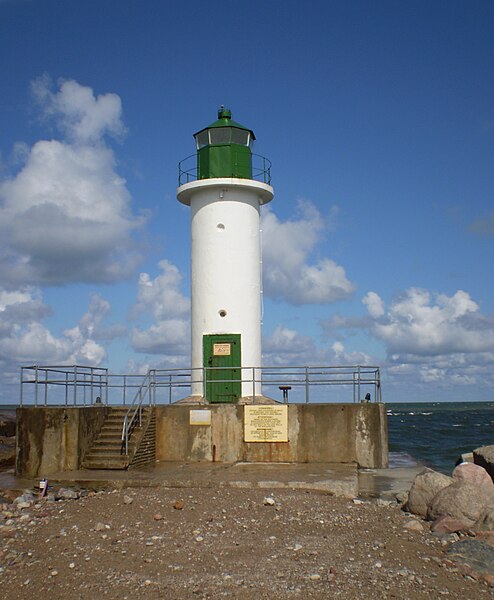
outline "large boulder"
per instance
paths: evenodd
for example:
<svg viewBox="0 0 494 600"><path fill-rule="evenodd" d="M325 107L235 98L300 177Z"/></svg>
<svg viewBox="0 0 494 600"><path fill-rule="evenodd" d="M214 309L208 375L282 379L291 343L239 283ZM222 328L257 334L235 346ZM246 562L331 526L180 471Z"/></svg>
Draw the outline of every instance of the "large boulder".
<svg viewBox="0 0 494 600"><path fill-rule="evenodd" d="M476 485L464 482L456 482L451 485L439 491L434 497L430 503L427 513L428 520L435 520L442 516L448 516L458 519L464 523L466 527L472 527L480 518L488 507L494 506L494 497L482 488Z"/></svg>
<svg viewBox="0 0 494 600"><path fill-rule="evenodd" d="M494 498L494 483L485 469L479 465L471 463L462 463L455 468L451 476L458 482L463 482L478 486L484 489L488 494L492 494Z"/></svg>
<svg viewBox="0 0 494 600"><path fill-rule="evenodd" d="M474 463L484 468L490 476L494 482L494 445L491 445L478 448L473 451Z"/></svg>
<svg viewBox="0 0 494 600"><path fill-rule="evenodd" d="M453 484L453 478L427 468L416 476L409 493L407 506L409 511L414 514L426 517L429 504L439 491Z"/></svg>

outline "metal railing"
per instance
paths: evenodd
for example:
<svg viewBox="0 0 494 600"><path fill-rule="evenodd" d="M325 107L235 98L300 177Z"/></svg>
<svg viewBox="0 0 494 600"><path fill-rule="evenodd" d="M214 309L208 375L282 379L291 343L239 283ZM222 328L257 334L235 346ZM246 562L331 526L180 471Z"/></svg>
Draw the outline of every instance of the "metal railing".
<svg viewBox="0 0 494 600"><path fill-rule="evenodd" d="M148 404L151 404L153 399L152 394L154 379L154 371L150 370L140 385L128 410L124 417L122 432L122 441L125 452L125 454L128 454L129 442L130 435L136 426L141 426L142 422L142 405L148 397Z"/></svg>
<svg viewBox="0 0 494 600"><path fill-rule="evenodd" d="M253 396L260 395L256 391L262 387L265 394L279 396L280 386L290 386L290 398L292 402L313 402L342 401L341 387L349 389L351 393L343 396L347 401L356 402L363 401L367 392L373 401L382 402L380 372L379 366L290 366L238 367L239 377L233 380L226 373L231 368L223 367L192 369L153 369L144 374L110 374L107 368L75 365L71 366L35 366L21 367L20 404L39 406L55 405L70 406L81 406L98 404L111 405L128 405L129 395L133 394L130 406L134 406L137 398L145 399L151 404L171 403L190 394L191 389L195 384L220 383L238 383ZM221 371L225 371L225 378L221 378Z"/></svg>
<svg viewBox="0 0 494 600"><path fill-rule="evenodd" d="M271 183L271 161L265 157L254 153L252 153L252 175L251 179L270 185ZM194 181L198 180L197 154L193 154L180 161L178 165L179 170L178 181L179 186ZM239 166L245 169L246 165L243 164ZM233 166L237 167L240 165L235 165Z"/></svg>
<svg viewBox="0 0 494 600"><path fill-rule="evenodd" d="M205 391L210 384L236 384L245 390L251 390L253 398L260 395L258 391L261 387L269 394L273 389L276 396L281 390L284 403L289 402L289 395L306 403L328 401L329 391L344 386L352 388L352 402L371 401L382 402L380 372L379 366L337 366L239 367L234 370L241 375L237 378L231 379L232 367L208 367L197 369L151 369L144 375L129 374L123 375L112 375L104 368L77 365L69 366L35 366L21 367L20 405L24 405L29 398L35 406L62 405L80 406L125 404L130 390L136 391L125 415L122 430L122 446L127 456L130 436L135 427L142 424L143 404L171 403L180 397L189 395L193 385L200 384Z"/></svg>

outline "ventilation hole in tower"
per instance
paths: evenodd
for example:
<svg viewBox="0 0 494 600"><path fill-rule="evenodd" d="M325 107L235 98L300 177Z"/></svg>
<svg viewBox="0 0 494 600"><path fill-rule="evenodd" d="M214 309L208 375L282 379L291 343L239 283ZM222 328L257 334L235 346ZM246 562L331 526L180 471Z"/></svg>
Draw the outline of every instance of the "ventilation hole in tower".
<svg viewBox="0 0 494 600"><path fill-rule="evenodd" d="M223 309L219 310L219 316L223 318L226 317L227 313L227 311Z"/></svg>
<svg viewBox="0 0 494 600"><path fill-rule="evenodd" d="M225 225L223 223L219 223L218 225L217 223L217 229L221 231L225 230Z"/></svg>

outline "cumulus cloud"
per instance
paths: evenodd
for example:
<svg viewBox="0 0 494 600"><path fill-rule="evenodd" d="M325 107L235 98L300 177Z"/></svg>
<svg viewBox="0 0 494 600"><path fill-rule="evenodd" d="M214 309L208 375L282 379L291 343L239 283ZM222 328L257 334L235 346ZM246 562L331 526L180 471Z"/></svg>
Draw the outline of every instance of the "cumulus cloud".
<svg viewBox="0 0 494 600"><path fill-rule="evenodd" d="M311 264L310 256L328 225L316 207L311 202L299 202L300 217L283 222L267 207L263 213L262 220L263 238L264 288L266 295L276 300L283 300L296 305L309 304L324 304L344 299L354 292L355 286L348 279L344 269L329 258L323 258Z"/></svg>
<svg viewBox="0 0 494 600"><path fill-rule="evenodd" d="M494 319L482 314L479 306L466 291L460 290L450 296L443 294L433 294L423 289L411 288L395 298L387 308L379 295L374 292L367 294L363 300L369 313L366 325L370 333L386 346L388 365L387 372L391 380L402 383L407 380L444 388L458 386L486 385L489 381L493 383L494 347Z"/></svg>
<svg viewBox="0 0 494 600"><path fill-rule="evenodd" d="M384 317L373 324L372 331L375 336L385 342L390 354L440 355L467 352L480 352L494 350L494 322L482 316L478 306L465 291L459 290L452 297L441 293L434 297L426 290L412 288L393 301ZM373 304L367 304L369 312L375 309Z"/></svg>
<svg viewBox="0 0 494 600"><path fill-rule="evenodd" d="M309 336L300 334L296 331L278 324L272 334L263 339L263 361L265 365L279 366L292 364L306 364L308 355L314 355L315 351L315 345L313 339Z"/></svg>
<svg viewBox="0 0 494 600"><path fill-rule="evenodd" d="M367 306L367 309L371 317L376 318L380 317L384 315L384 304L382 300L378 294L371 291L362 300L363 304Z"/></svg>
<svg viewBox="0 0 494 600"><path fill-rule="evenodd" d="M182 365L185 356L189 355L190 347L190 325L189 321L190 309L190 300L181 293L182 276L176 266L164 259L158 263L162 273L152 279L148 273L140 273L138 285L137 301L131 311L131 319L143 315L151 315L155 321L152 325L145 329L136 326L131 333L131 340L133 348L138 352L154 354L162 354L175 357L182 357Z"/></svg>
<svg viewBox="0 0 494 600"><path fill-rule="evenodd" d="M114 93L95 97L91 88L82 86L74 81L62 82L58 91L51 92L49 81L44 78L34 83L34 91L44 115L49 115L64 134L65 139L41 140L17 153L23 163L17 173L0 183L0 231L3 243L0 252L0 274L4 281L16 286L27 284L62 284L75 281L92 282L109 282L126 278L132 273L140 259L132 239L132 233L142 225L142 220L131 213L131 198L124 179L116 173L116 160L112 149L105 144L105 134L120 135L125 131L121 118L121 101Z"/></svg>
<svg viewBox="0 0 494 600"><path fill-rule="evenodd" d="M42 302L39 290L32 288L25 288L17 291L0 290L0 360L4 364L26 363L49 364L86 364L96 366L100 364L106 356L105 349L94 340L95 331L110 308L108 303L97 296L93 297L88 310L75 327L67 330L59 337L54 336L41 322L52 310Z"/></svg>
<svg viewBox="0 0 494 600"><path fill-rule="evenodd" d="M190 300L181 294L180 288L182 280L182 276L176 266L165 259L157 263L163 274L159 275L153 280L148 273L141 273L139 277L138 286L137 302L132 311L136 314L146 311L150 312L156 319L160 320L178 316L188 315L190 311Z"/></svg>
<svg viewBox="0 0 494 600"><path fill-rule="evenodd" d="M116 94L109 93L95 97L91 87L83 86L72 80L61 81L59 91L54 94L51 90L51 79L45 75L32 82L32 91L41 108L43 116L47 118L54 118L56 126L72 141L84 144L92 144L100 142L105 132L116 137L122 136L126 131L121 119L122 109L120 97Z"/></svg>
<svg viewBox="0 0 494 600"><path fill-rule="evenodd" d="M374 363L372 357L362 352L347 352L341 340L334 342L331 348L317 346L314 340L311 336L303 334L279 324L271 334L263 339L263 364L272 366L303 365L366 365Z"/></svg>

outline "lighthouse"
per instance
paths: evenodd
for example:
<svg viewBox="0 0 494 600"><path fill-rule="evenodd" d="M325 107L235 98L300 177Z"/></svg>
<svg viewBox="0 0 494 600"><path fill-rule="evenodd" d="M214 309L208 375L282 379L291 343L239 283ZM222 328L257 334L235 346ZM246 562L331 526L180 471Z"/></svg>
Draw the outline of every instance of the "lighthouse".
<svg viewBox="0 0 494 600"><path fill-rule="evenodd" d="M208 403L235 403L242 397L261 395L259 372L261 364L262 276L262 257L260 223L260 207L273 199L274 191L270 184L270 164L268 160L253 154L252 149L255 138L253 131L233 120L230 110L220 107L216 121L194 134L196 154L180 163L177 200L190 207L191 229L191 342L192 396L203 397ZM193 167L187 168L189 159L193 160Z"/></svg>

